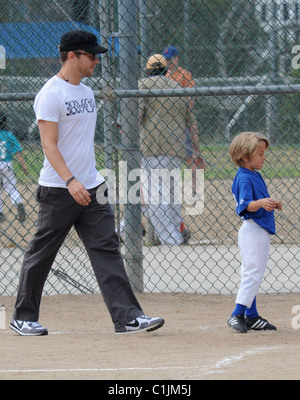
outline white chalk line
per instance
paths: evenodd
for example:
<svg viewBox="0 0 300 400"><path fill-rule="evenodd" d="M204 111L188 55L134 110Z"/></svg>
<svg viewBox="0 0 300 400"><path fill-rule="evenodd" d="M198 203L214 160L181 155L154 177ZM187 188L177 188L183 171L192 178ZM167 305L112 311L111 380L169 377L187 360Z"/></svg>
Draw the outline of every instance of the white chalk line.
<svg viewBox="0 0 300 400"><path fill-rule="evenodd" d="M239 362L250 356L280 349L283 346L273 346L269 347L261 347L251 350L247 350L237 355L226 357L209 366L184 366L138 367L101 368L78 368L42 369L6 369L0 370L0 374L44 373L71 373L82 372L86 373L95 372L99 373L110 372L150 371L193 370L199 370L197 377L199 374L208 375L222 373L227 368L231 367L235 363ZM194 376L190 376L192 379Z"/></svg>
<svg viewBox="0 0 300 400"><path fill-rule="evenodd" d="M8 373L55 373L60 372L64 373L69 372L107 372L130 371L143 371L150 370L148 371L171 370L199 369L198 366L183 367L179 366L167 366L165 367L131 367L109 368L84 368L62 369L24 369L18 370L16 369L0 370L0 374Z"/></svg>
<svg viewBox="0 0 300 400"><path fill-rule="evenodd" d="M204 375L208 375L222 373L226 368L230 368L231 367L236 363L241 361L250 356L261 354L271 351L277 350L283 347L280 345L278 346L259 347L251 350L247 350L239 354L226 357L225 357L209 367L204 371L203 372Z"/></svg>
<svg viewBox="0 0 300 400"><path fill-rule="evenodd" d="M83 332L79 331L52 331L46 336L54 336L52 335L61 336L85 336L83 335L91 336L91 335L96 332L87 331ZM1 330L0 328L0 334L4 334L17 335L11 330ZM113 334L113 332L111 333L106 333L109 334ZM100 333L103 334L107 334L105 333Z"/></svg>
<svg viewBox="0 0 300 400"><path fill-rule="evenodd" d="M182 366L148 367L131 367L109 368L77 368L65 369L61 368L57 369L6 369L0 370L0 374L40 373L48 373L87 372L85 373L93 372L104 373L102 372L135 371L147 371L178 370L200 370L197 374L207 375L218 374L229 368L234 364L243 360L247 357L279 349L283 346L271 346L269 347L259 347L251 350L247 350L239 354L226 357L208 366ZM50 333L53 335L84 335L88 333L82 332L55 331ZM212 328L209 326L198 326L197 328L205 331ZM0 333L10 333L12 331L0 330Z"/></svg>

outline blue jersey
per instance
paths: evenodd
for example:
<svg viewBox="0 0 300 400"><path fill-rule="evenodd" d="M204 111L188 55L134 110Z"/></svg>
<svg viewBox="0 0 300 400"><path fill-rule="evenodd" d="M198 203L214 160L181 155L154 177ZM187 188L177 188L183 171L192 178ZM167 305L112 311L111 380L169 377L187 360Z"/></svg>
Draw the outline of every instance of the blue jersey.
<svg viewBox="0 0 300 400"><path fill-rule="evenodd" d="M19 152L23 150L20 144L14 135L10 132L4 130L0 130L0 161L4 161L8 162L13 160L14 155Z"/></svg>
<svg viewBox="0 0 300 400"><path fill-rule="evenodd" d="M248 212L247 208L250 202L270 197L266 184L260 173L240 167L233 182L232 191L236 201L236 213L245 220L252 219L259 225L271 234L276 234L274 212L275 211L269 212L262 208L261 208L254 212Z"/></svg>

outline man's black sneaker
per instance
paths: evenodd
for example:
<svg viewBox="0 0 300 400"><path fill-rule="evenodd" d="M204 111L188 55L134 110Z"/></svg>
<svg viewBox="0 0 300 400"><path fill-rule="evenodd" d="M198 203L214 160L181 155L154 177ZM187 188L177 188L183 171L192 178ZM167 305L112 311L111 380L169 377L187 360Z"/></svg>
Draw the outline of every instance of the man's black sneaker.
<svg viewBox="0 0 300 400"><path fill-rule="evenodd" d="M277 328L266 320L259 316L258 316L254 318L250 318L246 316L245 317L246 325L248 329L257 330L255 331L264 330L277 330Z"/></svg>
<svg viewBox="0 0 300 400"><path fill-rule="evenodd" d="M232 316L231 316L228 321L228 325L236 331L242 333L247 333L248 330L246 324L245 318L243 314L240 315Z"/></svg>
<svg viewBox="0 0 300 400"><path fill-rule="evenodd" d="M22 336L44 336L48 335L48 331L47 329L42 327L38 322L22 321L13 319L10 324L10 328Z"/></svg>
<svg viewBox="0 0 300 400"><path fill-rule="evenodd" d="M123 334L136 333L144 331L150 332L158 329L162 327L163 326L165 321L161 318L153 318L143 315L131 321L126 325L120 329L115 332L117 334Z"/></svg>

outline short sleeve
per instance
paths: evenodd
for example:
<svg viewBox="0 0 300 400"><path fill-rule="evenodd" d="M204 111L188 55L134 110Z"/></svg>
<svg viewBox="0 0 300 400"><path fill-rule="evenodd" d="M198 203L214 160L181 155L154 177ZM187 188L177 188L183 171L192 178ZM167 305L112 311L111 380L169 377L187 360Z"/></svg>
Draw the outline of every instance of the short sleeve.
<svg viewBox="0 0 300 400"><path fill-rule="evenodd" d="M56 95L50 90L44 90L39 93L36 97L34 104L34 109L36 116L36 121L42 120L54 122L58 122L60 113L60 102Z"/></svg>
<svg viewBox="0 0 300 400"><path fill-rule="evenodd" d="M239 189L238 197L236 197L237 204L236 205L236 211L238 215L242 217L247 211L247 208L249 204L253 201L253 190L252 185L250 181L242 181L244 182L240 182Z"/></svg>

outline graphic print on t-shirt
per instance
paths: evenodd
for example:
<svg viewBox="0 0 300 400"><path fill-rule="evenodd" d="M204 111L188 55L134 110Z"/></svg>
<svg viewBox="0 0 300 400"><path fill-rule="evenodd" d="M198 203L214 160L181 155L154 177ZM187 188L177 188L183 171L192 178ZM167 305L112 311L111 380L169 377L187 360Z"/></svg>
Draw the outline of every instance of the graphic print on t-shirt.
<svg viewBox="0 0 300 400"><path fill-rule="evenodd" d="M68 111L66 115L67 116L84 113L85 111L89 113L93 113L96 109L96 105L94 100L86 98L81 100L81 104L76 100L72 100L65 103L67 107L67 111Z"/></svg>

